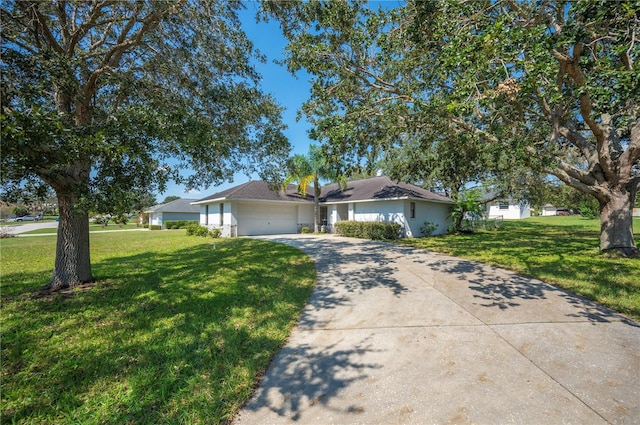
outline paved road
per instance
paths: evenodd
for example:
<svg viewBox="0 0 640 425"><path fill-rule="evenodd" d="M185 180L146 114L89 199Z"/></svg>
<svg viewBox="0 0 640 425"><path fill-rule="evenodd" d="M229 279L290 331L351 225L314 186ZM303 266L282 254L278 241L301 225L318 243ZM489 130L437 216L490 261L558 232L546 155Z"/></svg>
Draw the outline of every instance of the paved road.
<svg viewBox="0 0 640 425"><path fill-rule="evenodd" d="M46 222L27 222L21 225L17 225L9 223L5 226L11 233L15 234L19 234L34 230L45 228L57 228L59 222L44 221Z"/></svg>
<svg viewBox="0 0 640 425"><path fill-rule="evenodd" d="M278 353L253 397L234 421L235 425L258 424L448 424L640 424L640 325L604 308L539 281L473 262L399 246L328 236L294 235L273 237L267 239L297 246L314 258L318 274L317 288L286 345Z"/></svg>

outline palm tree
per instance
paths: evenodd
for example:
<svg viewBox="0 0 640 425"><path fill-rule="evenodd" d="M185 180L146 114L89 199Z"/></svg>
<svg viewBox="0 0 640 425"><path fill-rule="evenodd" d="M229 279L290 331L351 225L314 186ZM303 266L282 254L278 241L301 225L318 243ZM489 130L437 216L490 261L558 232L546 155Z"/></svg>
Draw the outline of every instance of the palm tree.
<svg viewBox="0 0 640 425"><path fill-rule="evenodd" d="M306 196L309 185L313 184L314 198L314 232L319 232L320 214L319 200L321 191L320 179L340 179L337 173L329 166L328 162L319 147L315 145L310 145L308 155L299 154L292 157L288 162L288 176L285 180L284 186L296 181L298 191L302 196Z"/></svg>

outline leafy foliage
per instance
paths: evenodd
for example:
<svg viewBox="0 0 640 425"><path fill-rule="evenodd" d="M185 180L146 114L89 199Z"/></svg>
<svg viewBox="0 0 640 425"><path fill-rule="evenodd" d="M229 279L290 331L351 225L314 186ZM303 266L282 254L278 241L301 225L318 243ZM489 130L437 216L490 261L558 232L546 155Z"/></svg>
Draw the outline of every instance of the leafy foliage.
<svg viewBox="0 0 640 425"><path fill-rule="evenodd" d="M296 155L290 158L287 162L287 176L283 184L285 186L292 182L296 182L298 191L301 195L306 196L309 186L313 185L314 207L314 231L318 233L320 226L320 213L319 200L321 192L320 179L333 179L342 180L335 167L329 160L321 149L318 146L311 144L307 155Z"/></svg>
<svg viewBox="0 0 640 425"><path fill-rule="evenodd" d="M193 2L140 1L136 2L46 2L22 0L3 2L0 12L2 22L1 105L2 148L0 182L6 192L19 192L26 182L53 187L59 200L61 230L58 237L68 249L65 255L59 252L52 285L66 286L91 279L87 230L84 217L89 210L116 214L132 211L137 203L135 194L161 191L170 178L194 187L229 180L235 172L260 172L265 179L278 173L289 151L289 144L282 132L281 109L270 96L261 92L258 86L260 77L250 63L252 59L261 59L241 29L236 10L243 6L237 1L213 0ZM187 177L180 173L185 167L191 171Z"/></svg>
<svg viewBox="0 0 640 425"><path fill-rule="evenodd" d="M332 159L358 165L386 155L388 168L399 178L421 181L449 192L452 196L471 180L494 177L506 193L516 189L523 168L542 174L553 173L563 182L597 199L602 213L601 249L622 248L632 254L635 250L631 225L631 207L640 186L640 125L639 112L640 85L637 69L640 11L637 2L548 1L540 2L430 0L409 2L396 6L384 5L375 10L365 2L311 2L264 4L265 14L278 20L288 41L286 63L292 72L304 69L313 76L312 95L301 109L316 126L315 136L323 140Z"/></svg>
<svg viewBox="0 0 640 425"><path fill-rule="evenodd" d="M386 222L369 222L347 221L340 221L335 224L337 233L343 236L367 239L376 240L395 240L401 236L402 228L401 224Z"/></svg>
<svg viewBox="0 0 640 425"><path fill-rule="evenodd" d="M189 236L197 236L204 237L209 236L209 229L196 223L191 223L186 226L186 234Z"/></svg>
<svg viewBox="0 0 640 425"><path fill-rule="evenodd" d="M420 230L422 236L429 236L433 235L433 232L437 229L438 225L437 223L429 222L430 221L426 221L421 225Z"/></svg>
<svg viewBox="0 0 640 425"><path fill-rule="evenodd" d="M182 229L187 227L187 226L195 224L195 225L199 225L199 221L197 220L165 220L163 223L166 229Z"/></svg>
<svg viewBox="0 0 640 425"><path fill-rule="evenodd" d="M473 189L459 193L454 199L455 204L452 206L450 215L452 219L450 230L451 233L459 233L465 230L463 225L465 219L472 220L476 220L482 218L484 212L482 198L480 192L477 190Z"/></svg>

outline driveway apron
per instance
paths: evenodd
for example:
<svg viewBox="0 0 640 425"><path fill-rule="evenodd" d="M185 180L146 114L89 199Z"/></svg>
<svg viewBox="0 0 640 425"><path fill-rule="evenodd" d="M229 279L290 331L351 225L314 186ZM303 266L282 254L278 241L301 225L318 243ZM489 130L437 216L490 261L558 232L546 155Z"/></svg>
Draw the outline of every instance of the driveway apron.
<svg viewBox="0 0 640 425"><path fill-rule="evenodd" d="M640 325L610 310L542 282L475 262L395 245L333 236L293 235L262 238L299 247L316 261L317 285L288 341L276 356L251 399L234 420L235 425L299 423L320 424L640 424Z"/></svg>

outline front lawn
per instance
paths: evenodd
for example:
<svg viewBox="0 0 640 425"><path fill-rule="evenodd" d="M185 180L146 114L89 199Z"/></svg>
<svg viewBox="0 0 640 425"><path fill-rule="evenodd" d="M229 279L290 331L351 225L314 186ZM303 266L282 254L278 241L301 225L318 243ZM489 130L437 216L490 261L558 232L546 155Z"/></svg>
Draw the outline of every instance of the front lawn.
<svg viewBox="0 0 640 425"><path fill-rule="evenodd" d="M315 268L310 258L294 248L262 241L243 239L219 239L214 250L211 238L188 237L181 231L169 232L132 232L91 234L93 271L98 283L67 293L38 297L38 290L49 279L54 260L55 238L43 237L2 239L1 244L1 335L2 423L54 423L58 424L189 423L217 424L229 420L248 397L274 354L284 342L311 292L315 279Z"/></svg>
<svg viewBox="0 0 640 425"><path fill-rule="evenodd" d="M465 235L453 235L403 240L399 243L452 255L506 268L551 283L640 320L640 258L630 259L612 257L599 253L599 221L576 216L564 217L534 217L516 221L505 221L501 229ZM633 222L636 241L640 241L640 219Z"/></svg>

